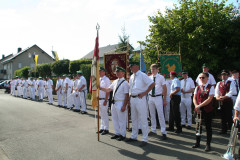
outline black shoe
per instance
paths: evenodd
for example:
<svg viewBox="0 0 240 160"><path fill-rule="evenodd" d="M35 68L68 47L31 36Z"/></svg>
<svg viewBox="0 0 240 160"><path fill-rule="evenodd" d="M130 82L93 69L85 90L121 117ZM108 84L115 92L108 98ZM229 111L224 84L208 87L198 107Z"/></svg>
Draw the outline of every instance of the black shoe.
<svg viewBox="0 0 240 160"><path fill-rule="evenodd" d="M192 129L192 127L191 126L187 126L186 129Z"/></svg>
<svg viewBox="0 0 240 160"><path fill-rule="evenodd" d="M184 128L187 127L185 125L181 125L183 129Z"/></svg>
<svg viewBox="0 0 240 160"><path fill-rule="evenodd" d="M207 152L211 150L211 149L210 145L206 145L205 150L205 152Z"/></svg>
<svg viewBox="0 0 240 160"><path fill-rule="evenodd" d="M117 139L121 136L117 135L115 135L110 138L112 139Z"/></svg>
<svg viewBox="0 0 240 160"><path fill-rule="evenodd" d="M200 148L200 144L199 143L195 143L192 147L193 148Z"/></svg>
<svg viewBox="0 0 240 160"><path fill-rule="evenodd" d="M156 136L157 134L153 132L149 132L148 135L149 136Z"/></svg>
<svg viewBox="0 0 240 160"><path fill-rule="evenodd" d="M167 140L167 138L166 134L162 134L162 138L160 139L164 140Z"/></svg>
<svg viewBox="0 0 240 160"><path fill-rule="evenodd" d="M142 147L146 146L148 143L143 141L142 142L139 146Z"/></svg>
<svg viewBox="0 0 240 160"><path fill-rule="evenodd" d="M174 132L174 128L166 128L166 131Z"/></svg>
<svg viewBox="0 0 240 160"><path fill-rule="evenodd" d="M176 134L181 133L182 133L182 130L176 130L175 133L178 133Z"/></svg>
<svg viewBox="0 0 240 160"><path fill-rule="evenodd" d="M87 114L87 112L85 111L81 111L81 114Z"/></svg>
<svg viewBox="0 0 240 160"><path fill-rule="evenodd" d="M125 139L125 136L124 138L121 134L117 139L119 141L121 141Z"/></svg>
<svg viewBox="0 0 240 160"><path fill-rule="evenodd" d="M140 128L138 131L138 134L142 134L142 130Z"/></svg>
<svg viewBox="0 0 240 160"><path fill-rule="evenodd" d="M101 129L100 128L99 133L101 133L105 130ZM96 133L98 133L97 131Z"/></svg>
<svg viewBox="0 0 240 160"><path fill-rule="evenodd" d="M79 112L81 111L77 109L73 109L73 112Z"/></svg>
<svg viewBox="0 0 240 160"><path fill-rule="evenodd" d="M136 139L129 138L125 140L127 141L125 142L133 142L138 141Z"/></svg>
<svg viewBox="0 0 240 160"><path fill-rule="evenodd" d="M53 105L53 103L49 103L49 105Z"/></svg>
<svg viewBox="0 0 240 160"><path fill-rule="evenodd" d="M101 135L105 135L109 133L109 131L108 130L104 130L101 134Z"/></svg>

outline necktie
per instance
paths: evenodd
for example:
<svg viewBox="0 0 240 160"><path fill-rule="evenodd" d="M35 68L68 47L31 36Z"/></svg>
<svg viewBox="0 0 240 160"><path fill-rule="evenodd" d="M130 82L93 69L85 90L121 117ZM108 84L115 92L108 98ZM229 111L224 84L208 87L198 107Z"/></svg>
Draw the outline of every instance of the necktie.
<svg viewBox="0 0 240 160"><path fill-rule="evenodd" d="M152 90L152 95L155 96L155 85ZM155 84L156 77L153 77L153 80Z"/></svg>
<svg viewBox="0 0 240 160"><path fill-rule="evenodd" d="M239 91L239 90L238 86L239 88L237 80L233 80L235 81L236 91L237 89L237 95Z"/></svg>
<svg viewBox="0 0 240 160"><path fill-rule="evenodd" d="M129 92L131 96L132 94L132 89L135 84L135 80L136 74L133 74L133 78L134 76L132 84L130 87L130 92Z"/></svg>
<svg viewBox="0 0 240 160"><path fill-rule="evenodd" d="M186 79L184 79L184 88L183 88L185 92L186 89ZM185 93L183 95L184 99L185 97Z"/></svg>

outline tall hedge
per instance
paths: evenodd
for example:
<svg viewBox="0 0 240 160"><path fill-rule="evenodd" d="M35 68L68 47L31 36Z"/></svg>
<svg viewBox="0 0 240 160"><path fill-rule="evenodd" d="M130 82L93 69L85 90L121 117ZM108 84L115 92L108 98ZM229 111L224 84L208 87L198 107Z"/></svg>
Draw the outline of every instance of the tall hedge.
<svg viewBox="0 0 240 160"><path fill-rule="evenodd" d="M26 67L19 69L14 72L14 76L25 77L23 78L28 78L29 72L29 70L33 69L29 66L26 66Z"/></svg>
<svg viewBox="0 0 240 160"><path fill-rule="evenodd" d="M80 66L83 64L91 64L92 62L92 60L90 59L81 59L79 60L75 60L70 62L69 67L69 72L72 74L76 74L76 71L80 70Z"/></svg>
<svg viewBox="0 0 240 160"><path fill-rule="evenodd" d="M91 64L82 64L80 67L83 73L83 75L86 79L87 83L87 89L89 90L90 79L91 73Z"/></svg>
<svg viewBox="0 0 240 160"><path fill-rule="evenodd" d="M70 61L67 59L63 60L61 60L57 61L52 64L52 72L57 75L68 74L69 74L69 65Z"/></svg>
<svg viewBox="0 0 240 160"><path fill-rule="evenodd" d="M39 74L39 76L43 77L50 76L51 76L52 71L51 67L51 63L43 63L37 66L37 70Z"/></svg>

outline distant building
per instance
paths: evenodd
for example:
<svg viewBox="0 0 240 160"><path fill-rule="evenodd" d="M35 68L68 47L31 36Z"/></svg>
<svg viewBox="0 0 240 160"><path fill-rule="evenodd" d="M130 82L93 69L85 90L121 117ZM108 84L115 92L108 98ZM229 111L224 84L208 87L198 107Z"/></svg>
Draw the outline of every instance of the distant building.
<svg viewBox="0 0 240 160"><path fill-rule="evenodd" d="M53 58L43 50L35 44L35 45L23 50L20 48L18 48L18 52L15 54L11 54L5 57L3 54L2 59L0 59L0 79L10 79L14 77L14 72L17 70L26 66L30 66L34 71L35 62L34 64L33 56L34 54L38 55L38 59L37 64L46 63L51 63L55 61L55 59Z"/></svg>
<svg viewBox="0 0 240 160"><path fill-rule="evenodd" d="M115 45L108 45L104 47L100 47L99 50L99 64L103 64L103 60L104 54L107 54L114 53L117 48L118 48L118 44L113 44ZM88 53L88 54L83 57L84 58L88 59L92 59L93 57L94 50Z"/></svg>

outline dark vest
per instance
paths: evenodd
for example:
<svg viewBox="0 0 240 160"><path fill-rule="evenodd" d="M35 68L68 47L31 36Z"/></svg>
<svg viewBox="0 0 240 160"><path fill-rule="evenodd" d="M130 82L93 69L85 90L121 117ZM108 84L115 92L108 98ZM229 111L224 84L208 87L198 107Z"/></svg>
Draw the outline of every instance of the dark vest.
<svg viewBox="0 0 240 160"><path fill-rule="evenodd" d="M231 81L227 81L227 82L225 85L223 81L221 81L219 85L219 94L220 96L224 96L228 93L230 89ZM230 101L231 100L230 96L229 98L225 99L224 102L226 101Z"/></svg>
<svg viewBox="0 0 240 160"><path fill-rule="evenodd" d="M208 99L210 90L212 86L213 85L208 84L205 90L203 91L202 92L200 87L202 86L197 86L197 90L196 99L198 104L202 103L203 102L207 99ZM213 109L213 102L212 100L209 104L203 107L201 107L201 110L203 110L207 113L211 112Z"/></svg>

